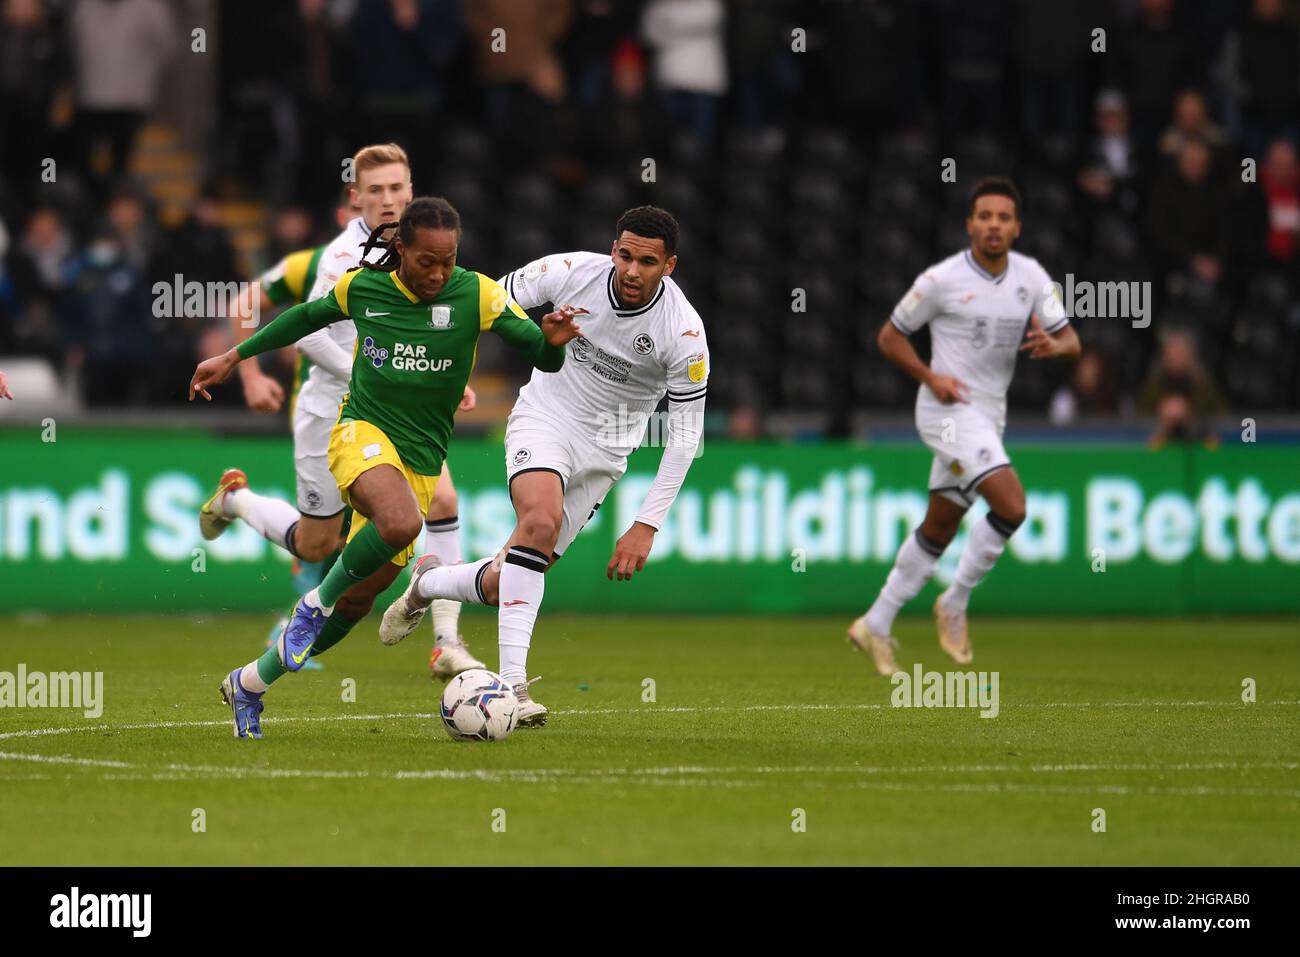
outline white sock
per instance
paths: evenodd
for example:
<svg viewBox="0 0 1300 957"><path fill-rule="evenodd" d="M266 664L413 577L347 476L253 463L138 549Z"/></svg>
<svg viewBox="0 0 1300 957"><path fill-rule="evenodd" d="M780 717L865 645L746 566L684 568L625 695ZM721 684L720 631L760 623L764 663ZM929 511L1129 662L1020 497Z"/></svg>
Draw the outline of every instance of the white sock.
<svg viewBox="0 0 1300 957"><path fill-rule="evenodd" d="M894 620L901 608L919 593L934 571L943 550L927 542L923 546L919 529L912 535L908 536L898 551L895 562L879 595L866 614L867 625L876 634L883 636L890 635Z"/></svg>
<svg viewBox="0 0 1300 957"><path fill-rule="evenodd" d="M304 594L303 599L304 603L312 607L321 609L327 617L332 614L334 610L334 606L325 606L322 601L319 594L319 586Z"/></svg>
<svg viewBox="0 0 1300 957"><path fill-rule="evenodd" d="M964 612L967 607L971 591L993 567L1004 550L1008 537L1005 533L1006 526L1001 530L991 523L996 517L990 512L984 521L976 522L969 535L952 582L939 599L946 608L955 612Z"/></svg>
<svg viewBox="0 0 1300 957"><path fill-rule="evenodd" d="M249 489L245 488L225 494L222 503L222 512L228 517L242 519L273 544L292 552L287 536L300 519L300 514L295 507L281 500L256 494Z"/></svg>
<svg viewBox="0 0 1300 957"><path fill-rule="evenodd" d="M432 553L437 555L445 566L463 562L459 532L458 518L454 516L448 519L426 520L423 553Z"/></svg>
<svg viewBox="0 0 1300 957"><path fill-rule="evenodd" d="M499 589L499 630L500 674L512 686L526 680L527 656L536 619L544 594L544 572L551 562L540 552L524 546L513 546L508 551L501 569Z"/></svg>
<svg viewBox="0 0 1300 957"><path fill-rule="evenodd" d="M256 694L264 693L269 687L260 677L257 666L259 661L255 660L242 667L239 677L240 684L246 692Z"/></svg>
<svg viewBox="0 0 1300 957"><path fill-rule="evenodd" d="M424 553L434 553L444 565L454 565L462 562L458 520L456 516L447 519L425 520ZM439 598L432 601L431 616L436 643L457 639L459 634L458 625L462 603L454 600Z"/></svg>
<svg viewBox="0 0 1300 957"><path fill-rule="evenodd" d="M418 581L417 591L422 599L449 599L453 601L486 604L479 592L476 584L481 570L492 563L493 558L484 558L471 563L439 567L426 572Z"/></svg>

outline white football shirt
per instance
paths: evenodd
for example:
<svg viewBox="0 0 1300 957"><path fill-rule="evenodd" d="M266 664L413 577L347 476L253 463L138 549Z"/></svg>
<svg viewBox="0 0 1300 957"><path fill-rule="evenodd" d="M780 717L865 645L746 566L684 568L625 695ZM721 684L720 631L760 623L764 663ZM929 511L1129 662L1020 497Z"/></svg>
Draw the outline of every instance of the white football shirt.
<svg viewBox="0 0 1300 957"><path fill-rule="evenodd" d="M955 377L967 385L971 404L1001 422L1005 422L1006 395L1031 314L1036 315L1046 333L1059 332L1069 321L1049 275L1035 259L1010 250L1006 270L995 276L984 270L967 248L922 272L890 316L895 327L909 336L928 324L931 336L931 369L939 374ZM927 386L920 385L917 402L918 416L953 408L942 405Z"/></svg>
<svg viewBox="0 0 1300 957"><path fill-rule="evenodd" d="M696 403L702 409L709 372L708 347L702 320L670 277L665 277L648 304L624 309L614 292L615 269L608 254L569 252L544 257L506 275L500 281L512 298L527 310L547 302L585 308L591 313L576 317L583 334L568 343L565 363L557 373L534 372L519 394L518 403L552 416L614 455L626 456L637 447L644 433L645 422L666 394L672 403Z"/></svg>
<svg viewBox="0 0 1300 957"><path fill-rule="evenodd" d="M361 263L363 246L372 231L358 215L326 248L318 261L316 282L308 293L307 302L326 296L345 272ZM347 377L341 378L315 360L298 395L297 407L318 416L335 418L349 381ZM329 348L331 344L344 351L350 368L357 338L355 326L350 319L333 323L301 340L297 347L311 358L312 343L319 342Z"/></svg>

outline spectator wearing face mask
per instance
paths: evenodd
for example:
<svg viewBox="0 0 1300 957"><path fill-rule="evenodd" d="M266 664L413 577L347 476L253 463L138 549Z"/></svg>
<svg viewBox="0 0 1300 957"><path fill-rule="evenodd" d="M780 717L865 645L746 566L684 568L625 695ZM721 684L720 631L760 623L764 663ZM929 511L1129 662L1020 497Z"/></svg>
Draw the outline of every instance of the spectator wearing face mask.
<svg viewBox="0 0 1300 957"><path fill-rule="evenodd" d="M70 263L62 320L65 341L69 344L66 360L69 368L80 372L83 396L90 408L138 404L145 400L152 357L152 296L146 275L130 262L118 234L110 226L97 229L84 254Z"/></svg>

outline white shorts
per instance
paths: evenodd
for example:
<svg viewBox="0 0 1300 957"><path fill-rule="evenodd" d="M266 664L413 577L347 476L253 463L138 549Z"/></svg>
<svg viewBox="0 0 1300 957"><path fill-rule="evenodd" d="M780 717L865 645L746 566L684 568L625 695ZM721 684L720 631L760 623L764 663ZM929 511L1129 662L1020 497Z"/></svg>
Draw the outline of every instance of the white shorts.
<svg viewBox="0 0 1300 957"><path fill-rule="evenodd" d="M563 492L563 511L562 522L553 557L561 556L600 506L611 487L626 472L627 457L613 455L587 439L579 436L553 418L540 414L529 408L517 405L507 420L505 446L508 483L520 474L532 471L550 471L560 476Z"/></svg>
<svg viewBox="0 0 1300 957"><path fill-rule="evenodd" d="M955 405L933 410L917 409L917 426L921 439L935 453L929 480L929 490L963 507L971 506L977 497L976 486L989 475L1011 464L1002 443L1003 424L978 409Z"/></svg>
<svg viewBox="0 0 1300 957"><path fill-rule="evenodd" d="M316 415L304 410L300 404L295 407L293 426L294 450L298 509L304 515L316 518L328 518L340 514L345 508L336 482L328 466L328 448L335 419Z"/></svg>

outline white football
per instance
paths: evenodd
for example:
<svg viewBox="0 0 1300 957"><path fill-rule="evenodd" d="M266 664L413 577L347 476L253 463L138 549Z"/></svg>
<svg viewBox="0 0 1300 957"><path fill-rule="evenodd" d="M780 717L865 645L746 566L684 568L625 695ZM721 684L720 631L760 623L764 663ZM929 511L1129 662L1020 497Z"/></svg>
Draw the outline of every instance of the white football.
<svg viewBox="0 0 1300 957"><path fill-rule="evenodd" d="M483 669L470 669L450 679L442 697L440 712L444 727L452 738L459 741L496 741L505 739L516 726L519 704L511 686L497 674Z"/></svg>

